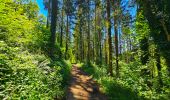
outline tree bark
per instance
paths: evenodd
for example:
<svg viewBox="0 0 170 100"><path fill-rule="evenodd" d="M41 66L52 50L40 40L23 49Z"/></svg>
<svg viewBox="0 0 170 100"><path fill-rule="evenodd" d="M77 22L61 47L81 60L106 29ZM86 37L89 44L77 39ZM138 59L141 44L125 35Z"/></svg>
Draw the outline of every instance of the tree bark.
<svg viewBox="0 0 170 100"><path fill-rule="evenodd" d="M87 37L88 45L87 58L87 63L90 64L90 0L88 0L88 9L89 7L88 12L88 33Z"/></svg>
<svg viewBox="0 0 170 100"><path fill-rule="evenodd" d="M51 21L51 27L50 32L51 30L50 43L50 56L53 61L54 59L55 56L54 55L55 46L56 36L56 23L57 19L56 21L57 17L57 0L52 0L52 8Z"/></svg>
<svg viewBox="0 0 170 100"><path fill-rule="evenodd" d="M116 77L119 77L119 71L118 58L118 34L117 21L117 16L115 14L114 19L114 24L115 38L115 43L116 57Z"/></svg>
<svg viewBox="0 0 170 100"><path fill-rule="evenodd" d="M64 14L63 16L64 13L62 9L62 21L61 26L60 39L60 48L64 47L63 46L63 18ZM60 49L60 52L59 57L62 58L62 51Z"/></svg>
<svg viewBox="0 0 170 100"><path fill-rule="evenodd" d="M112 62L112 45L111 32L111 26L110 13L110 0L107 0L107 19L108 27L107 28L108 32L108 36L109 50L109 63L108 61L109 65L109 71L108 71L111 77L112 76L113 76Z"/></svg>
<svg viewBox="0 0 170 100"><path fill-rule="evenodd" d="M68 30L69 24L69 18L67 14L67 19L66 32L66 47L65 54L65 58L67 61L68 52L67 54L68 50L68 43L69 39L68 41L69 37L69 28Z"/></svg>

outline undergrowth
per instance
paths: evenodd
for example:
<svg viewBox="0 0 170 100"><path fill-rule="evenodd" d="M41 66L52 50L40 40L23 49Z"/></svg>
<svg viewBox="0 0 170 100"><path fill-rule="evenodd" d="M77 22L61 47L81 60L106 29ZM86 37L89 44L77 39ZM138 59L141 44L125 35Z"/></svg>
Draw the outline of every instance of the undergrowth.
<svg viewBox="0 0 170 100"><path fill-rule="evenodd" d="M104 66L100 66L100 67L94 64L88 65L85 64L81 66L82 69L90 75L92 75L93 79L97 81L100 85L101 87L101 91L105 93L109 98L109 100L168 100L170 91L169 92L168 86L163 88L165 89L158 92L155 87L150 88L147 84L145 80L146 76L141 76L140 70L136 70L138 66L139 67L143 67L139 63L135 62L128 64L121 62L120 61L121 71L121 75L119 78L111 77L107 74L107 67L103 65ZM135 69L130 69L133 68Z"/></svg>
<svg viewBox="0 0 170 100"><path fill-rule="evenodd" d="M17 99L38 100L38 99L45 100L49 100L56 98L60 99L64 97L65 89L62 89L66 87L68 78L69 78L70 67L71 65L68 61L58 60L52 63L51 62L49 58L43 54L34 54L27 51L24 51L20 52L17 47L11 47L7 46L4 42L0 42L1 47L0 50L1 53L0 56L0 99Z"/></svg>
<svg viewBox="0 0 170 100"><path fill-rule="evenodd" d="M65 97L65 89L67 85L67 81L70 75L71 64L67 61L61 59L57 59L52 62L48 55L49 48L49 44L50 30L46 27L45 20L46 20L44 16L38 14L39 10L38 9L38 5L33 1L24 1L24 3L19 0L0 0L0 100L46 100L61 99ZM25 9L29 8L33 10L31 15L30 10ZM56 59L59 55L55 54Z"/></svg>

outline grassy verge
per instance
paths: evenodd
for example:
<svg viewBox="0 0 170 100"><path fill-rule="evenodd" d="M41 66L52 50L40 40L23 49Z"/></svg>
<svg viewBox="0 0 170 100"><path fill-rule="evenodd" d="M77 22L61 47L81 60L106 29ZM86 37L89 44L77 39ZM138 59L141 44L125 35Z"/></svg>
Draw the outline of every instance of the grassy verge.
<svg viewBox="0 0 170 100"><path fill-rule="evenodd" d="M116 79L113 77L108 76L107 73L107 68L104 66L99 67L96 65L89 65L91 66L86 65L82 65L81 68L86 72L91 75L92 75L93 79L99 83L101 87L101 91L106 94L109 98L109 100L141 100L139 99L143 100L143 98L139 96L138 95L136 91L134 91L129 87L125 86L125 85L124 81L117 79Z"/></svg>
<svg viewBox="0 0 170 100"><path fill-rule="evenodd" d="M116 79L115 77L110 77L107 73L107 67L103 65L103 66L92 65L88 65L84 64L83 66L81 63L81 68L90 75L99 83L101 87L101 91L103 91L109 98L109 100L169 100L170 95L168 94L170 93L168 85L165 85L160 91L159 87L158 89L159 85L157 82L157 77L151 79L151 78L146 75L142 76L141 74L141 70L146 66L141 65L138 61L127 64L123 62L120 61L119 63L120 69L120 77ZM169 79L170 78L165 78L167 79L162 82L166 83ZM149 83L152 82L153 86L151 88L149 84ZM113 73L115 73L114 71Z"/></svg>

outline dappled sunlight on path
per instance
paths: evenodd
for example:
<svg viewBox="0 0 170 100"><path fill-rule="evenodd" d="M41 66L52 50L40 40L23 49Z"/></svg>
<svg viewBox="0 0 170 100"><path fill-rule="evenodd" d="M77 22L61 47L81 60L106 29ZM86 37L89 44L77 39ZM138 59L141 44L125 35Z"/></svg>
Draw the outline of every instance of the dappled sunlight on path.
<svg viewBox="0 0 170 100"><path fill-rule="evenodd" d="M79 68L75 65L74 64L71 72L72 76L70 77L72 77L70 81L70 85L68 89L67 94L66 100L107 100L105 95L103 94L99 91L99 87L96 82L91 79L93 78L89 76Z"/></svg>

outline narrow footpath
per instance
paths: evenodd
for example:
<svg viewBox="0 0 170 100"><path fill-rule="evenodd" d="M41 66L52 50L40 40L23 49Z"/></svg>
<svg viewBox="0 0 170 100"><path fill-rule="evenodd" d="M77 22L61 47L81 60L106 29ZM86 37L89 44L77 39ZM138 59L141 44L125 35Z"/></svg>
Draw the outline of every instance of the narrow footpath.
<svg viewBox="0 0 170 100"><path fill-rule="evenodd" d="M99 91L99 87L97 83L88 75L75 65L73 65L71 73L72 77L71 75L70 86L68 88L66 100L107 100L106 96Z"/></svg>

